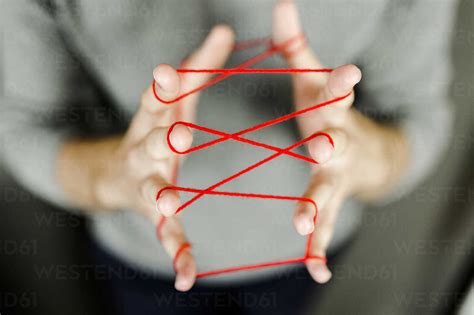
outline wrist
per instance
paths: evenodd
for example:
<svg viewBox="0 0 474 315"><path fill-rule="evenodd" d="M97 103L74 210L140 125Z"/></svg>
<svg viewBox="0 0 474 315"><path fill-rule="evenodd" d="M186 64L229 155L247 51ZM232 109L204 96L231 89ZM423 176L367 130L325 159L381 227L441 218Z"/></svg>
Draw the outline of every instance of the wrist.
<svg viewBox="0 0 474 315"><path fill-rule="evenodd" d="M356 194L357 197L365 201L375 201L383 198L392 192L399 182L406 169L408 161L408 147L406 139L401 129L394 126L379 124L361 115L358 117L364 121L359 125L361 146L366 147L362 154L359 154L359 158L365 167L360 167L363 171L361 175L365 174L362 178L362 183L358 184L359 189Z"/></svg>
<svg viewBox="0 0 474 315"><path fill-rule="evenodd" d="M104 140L98 153L95 168L91 175L91 194L94 199L94 203L97 208L105 210L114 210L119 208L124 205L120 198L123 196L123 191L121 191L120 178L121 170L123 170L120 149L121 137L115 137Z"/></svg>
<svg viewBox="0 0 474 315"><path fill-rule="evenodd" d="M70 199L71 203L80 208L88 210L103 209L111 209L110 205L111 198L104 198L104 192L109 190L113 187L109 181L113 173L112 168L117 164L114 160L114 156L119 142L117 137L97 140L73 140L64 144L59 154L58 161L58 180L66 195ZM115 194L107 194L113 197Z"/></svg>

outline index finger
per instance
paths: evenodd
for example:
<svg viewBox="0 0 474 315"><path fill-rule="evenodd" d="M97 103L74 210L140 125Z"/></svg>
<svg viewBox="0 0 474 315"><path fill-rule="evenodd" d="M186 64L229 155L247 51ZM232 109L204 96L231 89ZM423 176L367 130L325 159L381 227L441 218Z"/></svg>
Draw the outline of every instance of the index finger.
<svg viewBox="0 0 474 315"><path fill-rule="evenodd" d="M160 126L167 125L171 122L172 113L169 109L175 108L174 104L169 105L161 102L155 97L153 89L154 87L156 93L167 99L173 99L179 94L181 87L181 82L180 77L175 69L171 66L167 64L160 64L153 70L154 78L152 84L142 93L139 108L131 123L128 136L131 142L135 142L142 138L153 128Z"/></svg>
<svg viewBox="0 0 474 315"><path fill-rule="evenodd" d="M285 48L282 53L288 64L292 68L307 68L320 69L324 68L321 62L307 44L306 39L303 35L303 31L298 12L294 1L290 0L280 0L273 9L273 39L276 45L287 42L293 38L299 38L299 40L292 42L290 46ZM297 80L308 79L320 85L324 84L328 74L321 73L317 74L313 73L299 73L293 75Z"/></svg>
<svg viewBox="0 0 474 315"><path fill-rule="evenodd" d="M153 70L153 80L149 87L143 92L141 99L141 108L148 113L154 114L155 113L172 108L173 104L166 103L166 100L170 100L174 99L179 95L181 88L181 81L178 72L171 66L167 64L160 64ZM161 102L159 98L164 100L165 102ZM155 96L155 92L158 97Z"/></svg>

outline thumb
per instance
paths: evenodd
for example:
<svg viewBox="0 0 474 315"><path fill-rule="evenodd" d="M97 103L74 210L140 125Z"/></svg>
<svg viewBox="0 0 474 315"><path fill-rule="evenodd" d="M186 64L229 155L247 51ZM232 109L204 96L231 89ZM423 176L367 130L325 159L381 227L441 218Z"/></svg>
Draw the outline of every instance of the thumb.
<svg viewBox="0 0 474 315"><path fill-rule="evenodd" d="M325 99L335 98L343 96L347 94L353 90L354 86L360 82L362 77L362 73L358 67L352 64L346 64L335 69L331 72L328 79L324 89ZM350 103L353 101L347 102L345 103Z"/></svg>
<svg viewBox="0 0 474 315"><path fill-rule="evenodd" d="M233 31L229 26L223 25L218 25L213 28L210 33L204 41L201 46L182 62L182 68L193 69L216 69L221 68L225 64L233 49L235 40ZM199 96L199 91L205 88L208 83L210 84L220 81L220 76L211 78L212 74L208 73L180 73L182 85L181 94L178 98L182 98L182 118L189 121L193 120L195 113L195 109Z"/></svg>
<svg viewBox="0 0 474 315"><path fill-rule="evenodd" d="M220 68L224 65L232 51L235 42L233 30L228 25L218 25L213 28L200 47L182 62L182 68L197 69L216 69ZM183 81L184 92L194 89L207 82L212 75L209 73L181 73L181 77Z"/></svg>
<svg viewBox="0 0 474 315"><path fill-rule="evenodd" d="M288 43L288 47L284 47L283 55L291 68L322 68L322 65L313 52L307 45L303 32L296 6L293 0L280 0L274 8L273 13L273 41L276 46Z"/></svg>

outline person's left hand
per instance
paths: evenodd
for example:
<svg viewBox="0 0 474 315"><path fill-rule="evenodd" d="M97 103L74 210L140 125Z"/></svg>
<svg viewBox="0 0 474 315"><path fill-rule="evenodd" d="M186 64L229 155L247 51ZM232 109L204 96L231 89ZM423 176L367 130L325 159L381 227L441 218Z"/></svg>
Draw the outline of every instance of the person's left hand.
<svg viewBox="0 0 474 315"><path fill-rule="evenodd" d="M294 224L299 234L306 235L314 232L310 255L325 256L332 237L339 209L346 198L356 196L365 200L374 200L386 194L397 183L401 169L400 165L406 165L407 150L404 138L399 129L378 124L351 107L354 100L353 88L361 79L361 71L354 65L344 65L329 73L305 73L293 74L294 100L297 110L352 93L348 97L338 102L302 115L297 120L303 137L307 137L317 132L324 132L333 139L334 146L323 136L315 138L307 143L307 148L312 158L320 164L314 167L310 183L304 196L315 200L318 206L316 226L314 224L315 208L300 204L294 213ZM293 1L285 0L279 2L274 10L273 23L273 39L276 44L281 43L302 34L298 13ZM285 55L290 68L311 68L320 69L324 67L308 46L301 48L300 43L294 47L289 47ZM314 280L320 283L326 283L331 277L331 273L323 261L316 259L309 259L306 263L307 268Z"/></svg>

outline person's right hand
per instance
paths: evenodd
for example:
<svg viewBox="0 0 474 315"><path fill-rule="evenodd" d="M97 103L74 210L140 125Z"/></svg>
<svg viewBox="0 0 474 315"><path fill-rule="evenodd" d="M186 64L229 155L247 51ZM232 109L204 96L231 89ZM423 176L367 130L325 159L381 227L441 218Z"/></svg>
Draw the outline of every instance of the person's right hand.
<svg viewBox="0 0 474 315"><path fill-rule="evenodd" d="M185 234L181 225L174 213L181 204L177 191L167 190L162 193L159 199L155 200L158 191L172 183L173 169L177 162L177 155L171 151L167 143L167 134L170 127L176 119L176 110L179 105L181 114L180 120L192 121L198 95L194 94L173 104L164 104L155 99L151 86L143 92L140 106L132 121L126 134L117 141L97 178L95 190L98 203L104 209L132 209L146 216L156 225L163 214L168 217L161 229L161 241L167 253L173 258L182 244L186 242ZM184 68L219 68L223 66L232 50L234 43L234 34L228 26L215 26L200 48L187 58L183 64ZM153 74L157 93L163 100L170 100L206 82L209 78L209 74L178 74L176 70L169 65L161 64L154 69ZM196 264L189 250L180 255L175 267L177 272L175 286L177 290L188 291L194 283L196 276ZM191 148L193 139L191 131L185 126L177 125L169 136L172 144L179 152Z"/></svg>

